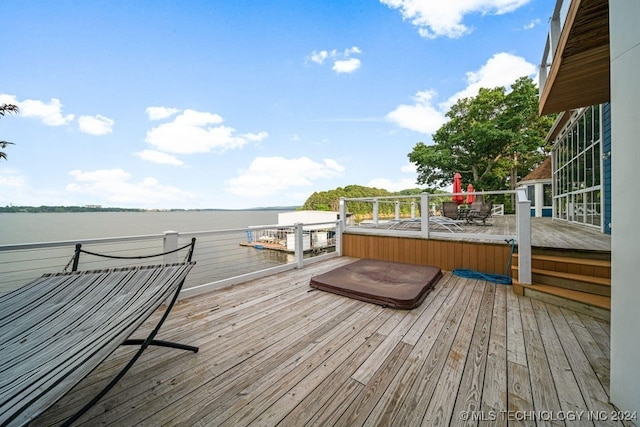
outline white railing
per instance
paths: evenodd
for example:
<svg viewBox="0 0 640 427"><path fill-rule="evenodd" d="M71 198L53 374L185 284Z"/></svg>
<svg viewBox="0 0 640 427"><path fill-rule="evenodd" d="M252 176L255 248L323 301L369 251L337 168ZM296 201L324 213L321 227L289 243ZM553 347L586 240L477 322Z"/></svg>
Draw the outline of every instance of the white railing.
<svg viewBox="0 0 640 427"><path fill-rule="evenodd" d="M492 216L504 216L504 204L494 204L492 207Z"/></svg>
<svg viewBox="0 0 640 427"><path fill-rule="evenodd" d="M286 270L302 267L306 264L341 255L341 223L335 222L308 224L294 224L287 226L266 226L236 229L187 232L168 231L162 234L93 239L7 245L0 246L0 294L20 287L44 274L71 270L70 262L75 251L76 244L81 244L83 249L102 254L134 256L165 252L187 244L192 238L196 238L194 258L196 265L188 276L181 294L182 298ZM301 243L296 243L293 252L263 249L240 245L247 241L247 232L253 232L281 227L291 229L297 242L303 241L303 236L308 234L307 226L321 227L332 234L331 245L306 251ZM181 254L173 254L162 260L158 258L147 260L110 260L82 254L80 258L80 270L107 268L118 266L154 264L180 261Z"/></svg>
<svg viewBox="0 0 640 427"><path fill-rule="evenodd" d="M419 195L352 198L340 198L340 218L347 218L350 203L358 203L361 208L363 203L371 204L370 219L348 226L343 223L343 231L353 233L379 235L402 236L427 239L434 238L442 238L458 240L507 242L514 240L518 246L519 258L519 282L526 284L531 284L531 243L530 202L527 198L526 187L511 191L499 191L435 194L423 193ZM483 197L516 194L516 216L515 227L501 232L478 232L478 227L470 228L465 220L451 220L438 213L442 201L450 201L453 196L470 196ZM381 206L394 205L394 210L386 209L387 215L381 214ZM504 217L504 205L497 211ZM412 225L401 227L399 225Z"/></svg>
<svg viewBox="0 0 640 427"><path fill-rule="evenodd" d="M568 11L571 1L572 0L557 0L553 13L550 19L550 30L547 37L543 54L539 67L539 90L541 94L548 77L549 70L553 61L556 50Z"/></svg>
<svg viewBox="0 0 640 427"><path fill-rule="evenodd" d="M531 259L531 203L528 199L526 187L520 187L516 192L517 202L516 214L518 235L517 239L518 247L518 281L522 284L532 284Z"/></svg>
<svg viewBox="0 0 640 427"><path fill-rule="evenodd" d="M419 195L403 196L386 196L376 197L346 198L342 200L341 208L345 209L345 212L341 212L341 219L349 212L349 203L366 203L371 205L369 218L351 226L345 226L346 231L375 234L406 235L425 238L440 237L451 237L451 233L455 231L455 237L459 239L476 239L502 241L516 238L516 229L509 230L505 233L479 233L475 229L471 234L470 229L453 225L449 227L443 227L448 224L441 219L445 219L439 211L443 201L450 201L453 196L468 196L483 197L512 194L516 191L487 191L483 192L457 193L447 193L435 194L423 193ZM411 221L417 226L413 227L385 227L383 225L399 221ZM393 212L390 208L386 208L387 215L381 214L381 206L394 206ZM464 225L466 221L460 220L458 225ZM422 209L425 205L428 209ZM504 207L501 214L504 215Z"/></svg>

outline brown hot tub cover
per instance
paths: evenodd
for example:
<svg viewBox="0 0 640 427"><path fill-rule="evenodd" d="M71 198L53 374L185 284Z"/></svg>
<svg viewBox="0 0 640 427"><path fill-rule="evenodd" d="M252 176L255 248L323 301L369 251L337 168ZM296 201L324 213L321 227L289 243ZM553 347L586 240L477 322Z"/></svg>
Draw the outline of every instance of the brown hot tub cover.
<svg viewBox="0 0 640 427"><path fill-rule="evenodd" d="M420 305L442 276L442 271L438 267L407 264L366 259L362 259L320 275L312 277L310 281L311 287L360 300L400 309L411 309Z"/></svg>

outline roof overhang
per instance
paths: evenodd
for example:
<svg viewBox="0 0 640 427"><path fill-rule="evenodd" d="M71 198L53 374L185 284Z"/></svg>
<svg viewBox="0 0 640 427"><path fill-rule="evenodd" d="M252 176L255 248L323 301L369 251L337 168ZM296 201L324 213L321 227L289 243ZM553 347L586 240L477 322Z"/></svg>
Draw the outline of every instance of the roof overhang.
<svg viewBox="0 0 640 427"><path fill-rule="evenodd" d="M540 95L539 114L544 115L607 102L610 98L610 65L608 0L572 0L562 30L546 81Z"/></svg>

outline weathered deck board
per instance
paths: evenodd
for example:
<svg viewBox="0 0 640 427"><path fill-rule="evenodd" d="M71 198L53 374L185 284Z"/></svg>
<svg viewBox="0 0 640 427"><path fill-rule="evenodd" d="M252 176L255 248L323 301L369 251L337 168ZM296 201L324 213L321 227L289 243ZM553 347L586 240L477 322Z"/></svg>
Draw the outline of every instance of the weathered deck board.
<svg viewBox="0 0 640 427"><path fill-rule="evenodd" d="M151 348L111 392L76 424L81 425L262 425L355 425L381 426L388 425L535 425L531 420L518 420L519 411L611 411L607 393L609 335L607 322L514 295L509 287L460 278L447 273L419 308L410 312L385 308L319 291L309 292L308 278L354 260L344 257L318 263L309 268L279 274L183 301L177 306L159 336L201 346L198 355L170 349ZM74 412L104 382L114 376L130 350L125 348L115 353L52 408L37 419L34 425L54 425ZM588 422L570 425L593 425Z"/></svg>
<svg viewBox="0 0 640 427"><path fill-rule="evenodd" d="M568 249L606 251L611 251L611 236L603 233L597 228L567 222L567 221L536 217L531 219L531 242L534 247L554 249ZM462 230L449 231L441 227L430 227L430 232L438 232L436 239L468 241L483 241L483 235L516 235L516 222L515 215L493 216L489 221L493 226L462 225ZM407 221L407 226L401 228L405 230L419 231L421 226L420 222L412 221ZM387 229L398 228L395 222L379 223L376 228ZM473 234L477 236L475 239L455 237L457 233Z"/></svg>

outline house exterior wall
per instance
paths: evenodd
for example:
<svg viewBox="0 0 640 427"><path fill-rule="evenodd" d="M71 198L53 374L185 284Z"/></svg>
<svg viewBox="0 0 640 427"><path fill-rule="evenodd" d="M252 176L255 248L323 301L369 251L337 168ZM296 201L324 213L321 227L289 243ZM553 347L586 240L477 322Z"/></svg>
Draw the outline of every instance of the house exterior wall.
<svg viewBox="0 0 640 427"><path fill-rule="evenodd" d="M605 185L604 181L602 157L605 137L610 137L604 133L605 114L610 110L605 110L603 105L593 105L571 112L566 112L572 116L558 134L554 142L552 169L554 196L554 218L591 226L604 231L605 205L603 198Z"/></svg>
<svg viewBox="0 0 640 427"><path fill-rule="evenodd" d="M531 202L531 217L552 217L553 204L552 195L550 191L552 184L551 178L546 180L522 181L518 184L527 187L527 192L529 199ZM545 188L547 188L547 194L545 194Z"/></svg>
<svg viewBox="0 0 640 427"><path fill-rule="evenodd" d="M616 201L612 206L612 297L611 324L611 401L621 410L640 412L640 317L637 313L640 306L640 282L638 278L638 266L640 239L640 228L638 224L638 202L628 184L638 182L638 163L640 159L640 121L637 116L640 109L640 80L637 76L640 69L640 26L637 21L640 14L640 1L610 0L609 5L611 64L611 122L612 156L611 160L612 174L612 199Z"/></svg>

